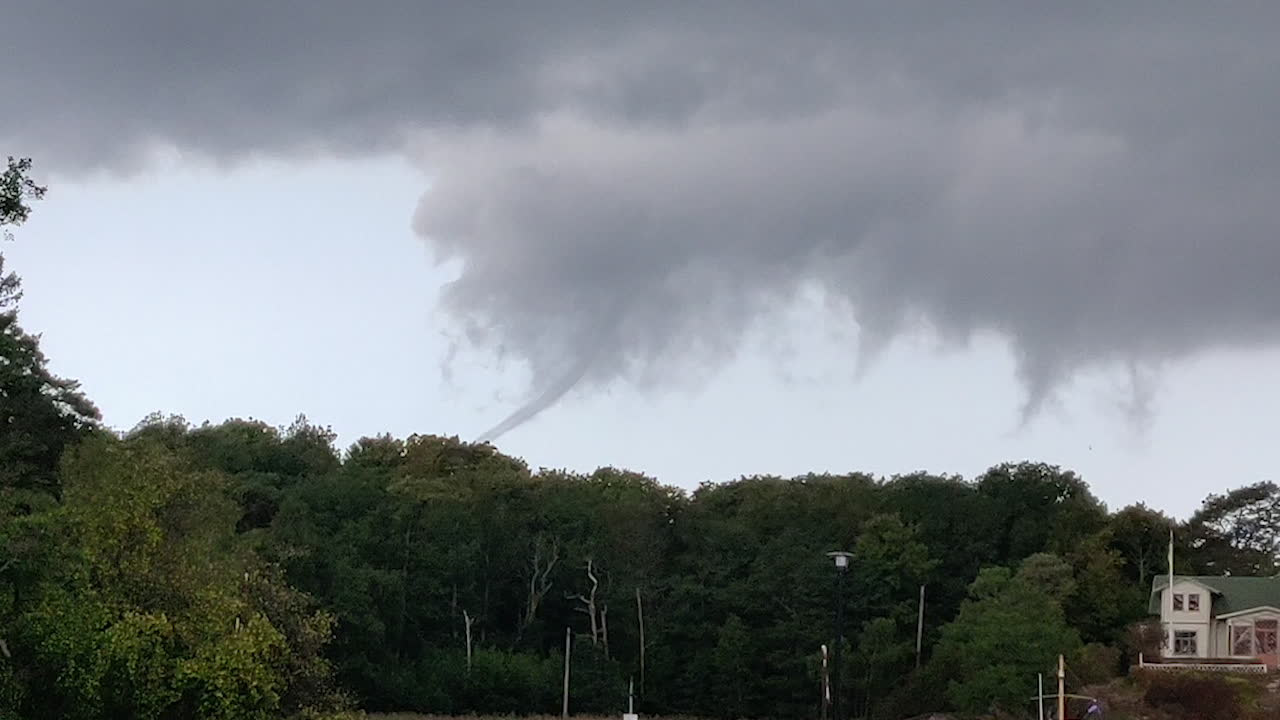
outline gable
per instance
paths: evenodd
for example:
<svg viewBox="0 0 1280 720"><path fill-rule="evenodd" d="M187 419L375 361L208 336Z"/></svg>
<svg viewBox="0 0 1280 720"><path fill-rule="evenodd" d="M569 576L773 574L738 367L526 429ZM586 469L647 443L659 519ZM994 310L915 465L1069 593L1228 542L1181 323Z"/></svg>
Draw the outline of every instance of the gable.
<svg viewBox="0 0 1280 720"><path fill-rule="evenodd" d="M1216 617L1269 606L1280 607L1280 577L1189 576L1175 576L1175 584L1191 583L1204 588L1211 593L1213 598L1212 612ZM1167 575L1153 578L1148 611L1157 615L1161 613L1161 596L1168 583Z"/></svg>

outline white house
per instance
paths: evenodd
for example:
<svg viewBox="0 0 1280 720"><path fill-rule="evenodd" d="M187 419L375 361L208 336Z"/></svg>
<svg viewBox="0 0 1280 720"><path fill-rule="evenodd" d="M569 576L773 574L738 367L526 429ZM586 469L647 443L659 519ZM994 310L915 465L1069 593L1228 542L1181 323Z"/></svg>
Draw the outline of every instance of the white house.
<svg viewBox="0 0 1280 720"><path fill-rule="evenodd" d="M1153 578L1149 610L1159 616L1166 633L1162 656L1165 661L1228 660L1264 663L1273 669L1277 667L1278 626L1280 622L1280 577L1224 577L1174 575L1172 593L1168 593L1169 579L1166 575Z"/></svg>

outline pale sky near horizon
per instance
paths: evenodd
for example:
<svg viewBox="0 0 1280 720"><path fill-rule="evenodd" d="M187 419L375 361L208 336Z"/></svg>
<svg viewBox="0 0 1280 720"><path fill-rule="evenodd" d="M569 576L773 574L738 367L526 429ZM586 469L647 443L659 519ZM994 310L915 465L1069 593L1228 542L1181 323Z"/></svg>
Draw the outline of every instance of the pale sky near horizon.
<svg viewBox="0 0 1280 720"><path fill-rule="evenodd" d="M379 432L477 436L524 399L521 368L480 360L446 378L439 369L448 351L444 321L433 310L439 286L454 276L410 230L408 216L421 191L422 176L399 160L384 161L259 164L231 170L171 167L125 181L46 179L52 190L4 251L26 286L21 320L43 339L56 371L80 379L113 428L127 429L151 411L179 414L195 423L250 416L286 426L298 412L336 429L340 446ZM1280 380L1267 377L1280 352L1213 353L1169 367L1160 379L1158 409L1147 427L1135 425L1121 407L1127 397L1123 375L1100 373L1076 382L1057 405L1022 428L1017 413L1021 395L1007 347L991 336L966 349L942 349L924 333L901 340L859 380L849 362L850 340L827 310L802 301L781 327L762 327L742 357L694 388L641 392L623 385L603 393L574 394L496 444L537 467L625 466L687 488L748 474L863 471L887 475L922 470L973 476L997 462L1027 459L1054 462L1079 473L1112 509L1139 501L1184 517L1209 493L1273 477L1269 416L1280 403Z"/></svg>
<svg viewBox="0 0 1280 720"><path fill-rule="evenodd" d="M1112 509L1138 500L1185 518L1207 494L1275 477L1271 419L1280 403L1280 143L1280 100L1265 91L1280 71L1279 5L1262 3L1228 15L1194 3L1023 8L895 4L653 3L633 12L565 0L490 9L386 0L355 9L337 1L197 6L127 0L106 13L88 0L6 10L0 40L13 60L0 88L19 108L0 117L0 151L33 157L50 193L2 252L26 283L21 322L42 335L55 371L80 379L111 425L124 430L156 409L198 421L251 416L284 426L299 412L338 431L341 445L378 432L481 436L530 400L528 418L494 443L536 467L627 466L684 487L748 474L863 471L886 475L923 470L972 476L1001 461L1045 460L1077 471Z"/></svg>

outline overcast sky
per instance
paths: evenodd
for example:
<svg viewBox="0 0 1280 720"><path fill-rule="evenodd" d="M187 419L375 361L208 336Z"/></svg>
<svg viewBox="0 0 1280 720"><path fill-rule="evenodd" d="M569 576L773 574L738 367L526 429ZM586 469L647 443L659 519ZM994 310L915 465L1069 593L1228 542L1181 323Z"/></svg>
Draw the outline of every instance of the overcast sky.
<svg viewBox="0 0 1280 720"><path fill-rule="evenodd" d="M335 427L344 442L378 431L489 435L535 466L625 465L685 486L764 471L977 472L1002 460L1043 459L1077 469L1112 507L1138 500L1185 516L1207 493L1271 477L1276 453L1269 430L1280 401L1280 202L1279 3L1129 3L576 2L498 3L283 1L266 4L67 0L3 9L0 150L33 157L51 192L5 253L27 282L23 324L42 333L56 370L82 379L112 425L127 428L152 409L200 420L250 415L285 424L297 411Z"/></svg>

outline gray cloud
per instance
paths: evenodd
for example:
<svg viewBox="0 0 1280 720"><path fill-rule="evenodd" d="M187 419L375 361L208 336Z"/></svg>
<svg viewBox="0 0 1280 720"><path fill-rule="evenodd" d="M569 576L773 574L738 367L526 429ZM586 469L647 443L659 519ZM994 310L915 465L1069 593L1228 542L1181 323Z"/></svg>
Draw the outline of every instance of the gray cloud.
<svg viewBox="0 0 1280 720"><path fill-rule="evenodd" d="M224 161L264 154L409 152L435 179L415 214L415 226L443 256L461 261L461 276L444 294L444 307L475 345L529 362L537 396L528 413L574 384L667 383L714 367L734 353L746 330L813 283L858 324L865 357L904 330L926 326L953 343L992 331L1013 342L1032 414L1059 384L1084 367L1111 365L1137 379L1162 362L1209 348L1270 344L1280 338L1280 212L1274 198L1280 195L1280 102L1273 91L1280 55L1271 36L1280 14L1274 2L1215 10L1202 3L1029 5L812 3L800 8L762 2L606 4L566 2L479 4L277 2L264 7L131 2L106 5L62 2L6 15L0 42L18 62L0 81L13 110L0 117L0 141L68 172L130 166L150 144L167 144ZM1134 400L1148 396L1149 381L1134 381Z"/></svg>

